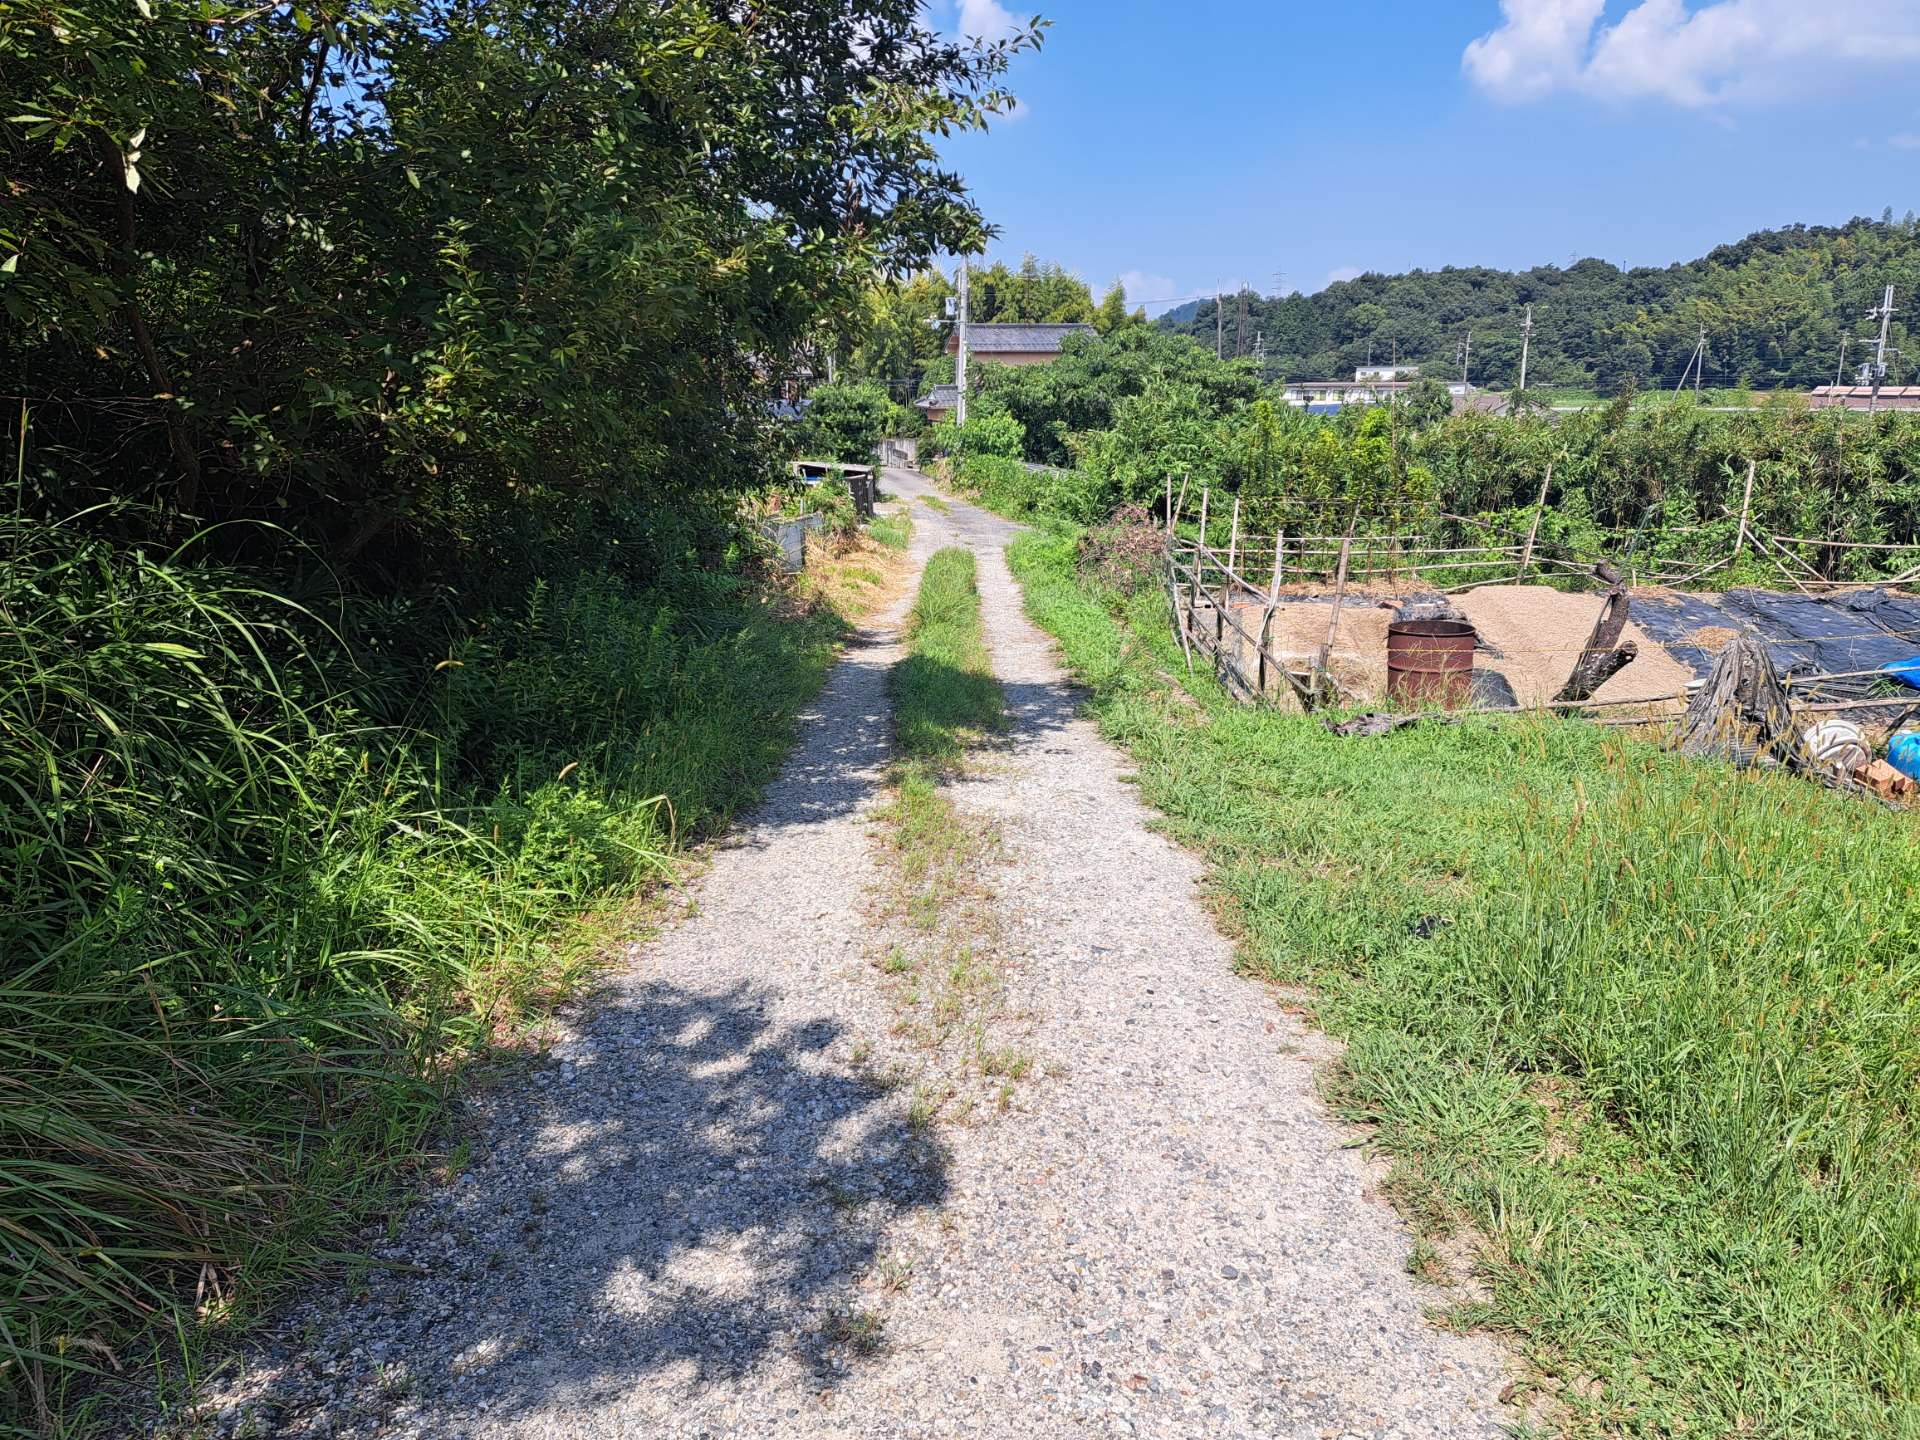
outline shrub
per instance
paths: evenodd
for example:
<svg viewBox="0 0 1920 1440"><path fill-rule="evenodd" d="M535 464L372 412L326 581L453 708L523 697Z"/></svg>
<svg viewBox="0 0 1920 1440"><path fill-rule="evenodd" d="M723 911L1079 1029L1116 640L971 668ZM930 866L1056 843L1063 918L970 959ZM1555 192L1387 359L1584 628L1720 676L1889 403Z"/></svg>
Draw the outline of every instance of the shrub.
<svg viewBox="0 0 1920 1440"><path fill-rule="evenodd" d="M934 450L952 457L957 466L977 457L1020 458L1024 441L1024 432L1019 422L1006 412L990 411L971 415L964 427L949 419L935 427L933 444Z"/></svg>
<svg viewBox="0 0 1920 1440"><path fill-rule="evenodd" d="M902 408L893 402L883 387L869 382L823 386L809 395L806 412L796 426L795 443L800 455L857 464L874 463L880 441L899 431L904 423Z"/></svg>

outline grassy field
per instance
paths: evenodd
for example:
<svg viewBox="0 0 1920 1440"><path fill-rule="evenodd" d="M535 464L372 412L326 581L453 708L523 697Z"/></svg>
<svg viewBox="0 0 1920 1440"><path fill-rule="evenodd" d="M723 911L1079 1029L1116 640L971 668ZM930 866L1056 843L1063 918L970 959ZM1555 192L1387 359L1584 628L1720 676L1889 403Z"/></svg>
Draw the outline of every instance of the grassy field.
<svg viewBox="0 0 1920 1440"><path fill-rule="evenodd" d="M1515 1399L1547 1430L1581 1436L1920 1436L1920 1142L1913 1115L1920 1067L1920 850L1913 821L1804 784L1685 761L1577 720L1418 727L1385 738L1338 740L1312 719L1239 708L1203 675L1190 681L1157 596L1122 602L1079 583L1070 537L1036 532L1011 552L1032 616L1060 639L1106 733L1136 757L1142 790L1178 838L1209 856L1219 912L1250 974L1294 987L1315 1021L1349 1046L1327 1094L1393 1160L1392 1195L1421 1235L1410 1265L1467 1286L1446 1321L1509 1336L1531 1372Z"/></svg>

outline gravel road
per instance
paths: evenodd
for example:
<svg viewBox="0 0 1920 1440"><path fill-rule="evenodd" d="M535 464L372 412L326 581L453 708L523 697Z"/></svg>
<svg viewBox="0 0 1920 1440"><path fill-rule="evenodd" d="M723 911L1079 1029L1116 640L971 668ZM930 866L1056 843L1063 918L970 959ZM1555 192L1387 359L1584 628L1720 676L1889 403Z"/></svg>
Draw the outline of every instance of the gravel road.
<svg viewBox="0 0 1920 1440"><path fill-rule="evenodd" d="M604 1437L1301 1437L1498 1436L1506 1361L1489 1342L1432 1329L1405 1263L1410 1240L1371 1188L1372 1170L1315 1096L1311 1069L1327 1052L1260 987L1240 979L1199 898L1200 864L1154 832L1117 755L1082 718L1046 639L1025 618L1002 552L1015 526L958 502L945 514L915 504L915 561L950 543L976 551L990 642L1016 724L1004 752L956 787L956 802L1001 822L1000 964L1042 1067L1006 1115L913 1133L905 1095L869 1057L893 1018L874 952L875 806L887 756L886 669L896 658L905 598L860 634L807 717L801 746L757 812L693 885L687 918L629 954L594 997L574 1008L548 1061L473 1100L456 1123L475 1140L472 1166L372 1245L375 1267L303 1303L207 1396L213 1434L492 1440ZM885 487L911 503L928 483L896 469Z"/></svg>

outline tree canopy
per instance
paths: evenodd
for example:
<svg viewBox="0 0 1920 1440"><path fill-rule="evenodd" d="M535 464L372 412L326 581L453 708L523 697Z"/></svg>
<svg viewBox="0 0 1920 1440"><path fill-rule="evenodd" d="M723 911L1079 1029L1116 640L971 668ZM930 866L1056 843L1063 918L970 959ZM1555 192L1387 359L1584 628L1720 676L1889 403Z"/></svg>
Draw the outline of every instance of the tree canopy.
<svg viewBox="0 0 1920 1440"><path fill-rule="evenodd" d="M1849 365L1861 361L1870 327L1864 316L1891 283L1903 299L1920 293L1920 223L1887 215L1878 221L1856 219L1837 227L1799 225L1756 233L1689 263L1623 270L1596 258L1516 272L1474 267L1363 275L1311 295L1222 297L1218 332L1214 301L1185 306L1162 317L1161 326L1213 348L1222 332L1227 357L1250 356L1263 346L1267 378L1339 378L1363 363L1417 363L1451 378L1459 373L1458 347L1472 331L1471 380L1493 388L1512 388L1519 379L1522 313L1532 304L1535 324L1529 361L1528 386L1564 386L1618 393L1628 385L1670 389L1680 381L1704 326L1708 336L1704 383L1714 387L1805 388L1834 379L1844 337L1851 337ZM1895 344L1905 344L1913 314L1894 324Z"/></svg>
<svg viewBox="0 0 1920 1440"><path fill-rule="evenodd" d="M0 381L31 413L31 494L64 511L101 499L162 500L199 519L269 518L346 561L394 539L473 551L532 511L552 515L654 493L742 484L763 467L766 379L862 296L874 273L910 274L940 252L978 249L992 232L935 150L940 135L983 125L1011 102L996 81L1032 30L992 44L952 43L928 29L914 0L799 0L739 17L733 7L689 2L604 8L571 0L430 0L422 5L59 0L0 12L0 151L11 196L0 216Z"/></svg>

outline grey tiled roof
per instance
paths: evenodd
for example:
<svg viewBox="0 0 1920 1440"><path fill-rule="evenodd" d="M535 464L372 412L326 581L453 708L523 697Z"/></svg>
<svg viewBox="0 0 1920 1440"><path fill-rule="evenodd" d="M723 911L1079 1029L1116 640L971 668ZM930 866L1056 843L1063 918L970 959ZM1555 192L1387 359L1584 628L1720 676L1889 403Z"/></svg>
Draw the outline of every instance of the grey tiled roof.
<svg viewBox="0 0 1920 1440"><path fill-rule="evenodd" d="M991 323L968 325L968 349L974 353L1051 353L1059 351L1065 338L1070 335L1095 333L1094 326L1082 323L1046 324L1034 323Z"/></svg>
<svg viewBox="0 0 1920 1440"><path fill-rule="evenodd" d="M934 386L927 395L914 402L917 407L925 409L956 409L958 404L958 384L943 384Z"/></svg>

